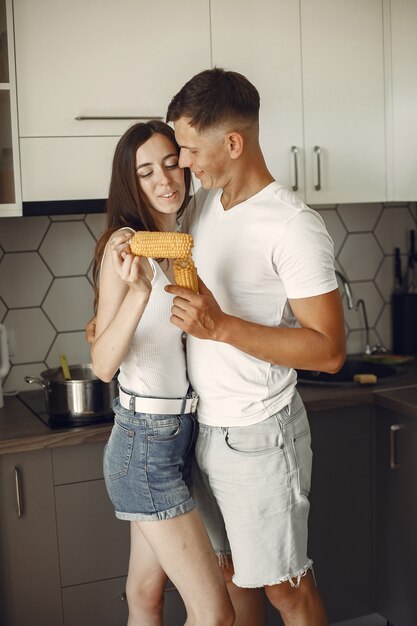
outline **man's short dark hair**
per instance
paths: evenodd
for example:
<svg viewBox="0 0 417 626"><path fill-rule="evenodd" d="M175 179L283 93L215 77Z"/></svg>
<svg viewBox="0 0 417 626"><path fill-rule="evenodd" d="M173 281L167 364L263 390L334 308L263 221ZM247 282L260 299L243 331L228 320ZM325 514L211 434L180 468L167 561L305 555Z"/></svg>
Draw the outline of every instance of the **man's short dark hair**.
<svg viewBox="0 0 417 626"><path fill-rule="evenodd" d="M198 131L204 131L212 127L227 123L257 123L259 118L260 97L258 91L246 77L239 73L218 68L214 68L201 72L190 79L172 99L169 105L167 115L167 121L175 122L182 117L190 118L190 123Z"/></svg>

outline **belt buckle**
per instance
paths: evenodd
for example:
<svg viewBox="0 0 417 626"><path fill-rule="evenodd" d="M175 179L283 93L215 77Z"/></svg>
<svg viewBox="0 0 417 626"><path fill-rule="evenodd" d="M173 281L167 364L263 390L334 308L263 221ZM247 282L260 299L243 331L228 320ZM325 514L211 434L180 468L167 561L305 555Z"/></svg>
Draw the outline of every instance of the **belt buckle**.
<svg viewBox="0 0 417 626"><path fill-rule="evenodd" d="M192 392L192 400L190 408L190 413L195 413L197 408L199 397L195 392Z"/></svg>

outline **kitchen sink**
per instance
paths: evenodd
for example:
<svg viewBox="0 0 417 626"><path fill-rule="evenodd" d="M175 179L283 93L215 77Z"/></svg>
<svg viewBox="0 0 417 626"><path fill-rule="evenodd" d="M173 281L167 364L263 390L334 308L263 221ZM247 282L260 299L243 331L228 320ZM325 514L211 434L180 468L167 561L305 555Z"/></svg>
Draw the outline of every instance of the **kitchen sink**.
<svg viewBox="0 0 417 626"><path fill-rule="evenodd" d="M341 369L337 373L331 374L323 372L306 370L297 370L298 382L301 385L333 386L338 385L349 386L347 385L357 386L359 383L354 380L354 376L360 374L374 374L377 378L377 382L371 384L385 383L389 382L391 378L395 378L403 373L403 370L392 365L375 362L359 358L348 358Z"/></svg>

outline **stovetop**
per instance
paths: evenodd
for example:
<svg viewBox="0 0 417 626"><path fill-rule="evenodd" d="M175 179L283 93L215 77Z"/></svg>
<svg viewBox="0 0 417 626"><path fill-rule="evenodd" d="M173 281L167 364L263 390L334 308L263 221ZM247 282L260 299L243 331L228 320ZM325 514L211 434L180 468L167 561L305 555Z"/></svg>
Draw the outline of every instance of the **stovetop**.
<svg viewBox="0 0 417 626"><path fill-rule="evenodd" d="M66 416L49 414L46 408L45 396L43 389L38 390L20 391L17 396L22 403L39 419L50 428L56 429L63 428L70 428L102 423L113 421L114 417L113 413L106 416L99 415L99 417L89 416L88 417Z"/></svg>

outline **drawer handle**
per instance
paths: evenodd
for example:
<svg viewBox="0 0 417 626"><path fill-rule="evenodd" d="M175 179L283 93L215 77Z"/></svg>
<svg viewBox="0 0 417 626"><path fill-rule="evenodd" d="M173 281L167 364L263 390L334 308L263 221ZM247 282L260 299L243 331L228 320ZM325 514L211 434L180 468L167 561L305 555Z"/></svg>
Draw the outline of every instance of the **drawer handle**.
<svg viewBox="0 0 417 626"><path fill-rule="evenodd" d="M317 181L314 187L317 191L321 190L321 151L320 147L316 145L314 148L314 151L316 155L317 175L316 181Z"/></svg>
<svg viewBox="0 0 417 626"><path fill-rule="evenodd" d="M390 427L390 466L391 470L395 470L399 469L400 465L397 459L397 439L396 435L398 431L402 429L402 426L397 424L392 424Z"/></svg>
<svg viewBox="0 0 417 626"><path fill-rule="evenodd" d="M22 481L21 480L21 473L19 468L15 466L14 469L15 482L16 502L16 514L19 519L23 516L23 499L21 485Z"/></svg>
<svg viewBox="0 0 417 626"><path fill-rule="evenodd" d="M73 118L77 121L96 120L156 120L163 120L163 116L142 116L138 115L126 116L88 116L80 115Z"/></svg>
<svg viewBox="0 0 417 626"><path fill-rule="evenodd" d="M292 190L294 191L298 191L298 159L297 157L298 153L298 149L295 145L291 147L291 152L293 156L294 170L294 183L292 186Z"/></svg>

